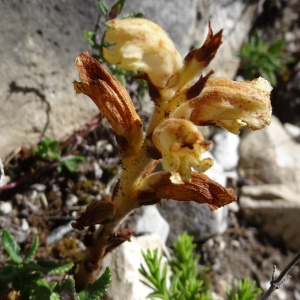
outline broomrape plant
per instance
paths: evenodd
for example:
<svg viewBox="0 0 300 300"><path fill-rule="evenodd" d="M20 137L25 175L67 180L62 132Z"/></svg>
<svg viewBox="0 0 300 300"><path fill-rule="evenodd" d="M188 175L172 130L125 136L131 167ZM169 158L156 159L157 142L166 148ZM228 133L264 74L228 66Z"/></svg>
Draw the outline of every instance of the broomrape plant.
<svg viewBox="0 0 300 300"><path fill-rule="evenodd" d="M129 18L125 19L113 19L107 22L108 27L103 41L109 46L103 49L103 55L106 61L126 70L141 72L140 77L148 82L150 96L154 104L154 110L144 135L143 125L124 86L105 70L103 66L86 52L80 54L76 59L75 64L81 78L81 82L73 81L76 93L83 93L90 97L110 123L119 147L122 169L118 183L115 187L110 201L99 201L91 203L83 214L73 224L74 229L83 230L85 226L101 225L93 234L89 233L86 243L86 253L76 277L76 283L79 288L84 286L96 279L104 256L110 251L125 241L130 240L130 233L118 230L118 226L126 216L141 206L160 203L161 199L171 199L179 201L193 201L206 205L213 210L237 200L234 192L218 184L203 173L213 165L213 159L201 157L208 149L209 143L205 141L197 126L218 125L237 135L243 125L253 130L261 129L270 123L271 116L270 93L272 88L267 80L260 78L245 82L235 82L225 78L210 78L214 71L210 71L205 75L200 75L214 57L222 41L222 30L215 34L209 22L209 31L202 47L193 50L183 59L164 30L154 23L146 19ZM157 172L153 170L160 160L164 171Z"/></svg>

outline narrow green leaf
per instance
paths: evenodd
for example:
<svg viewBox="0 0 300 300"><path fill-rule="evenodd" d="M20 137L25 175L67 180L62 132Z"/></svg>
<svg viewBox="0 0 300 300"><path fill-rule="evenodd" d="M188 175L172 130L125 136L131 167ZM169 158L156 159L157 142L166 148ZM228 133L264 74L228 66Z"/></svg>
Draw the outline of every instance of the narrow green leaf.
<svg viewBox="0 0 300 300"><path fill-rule="evenodd" d="M106 16L108 13L108 7L104 0L98 0L98 6L100 10L102 13L103 14Z"/></svg>
<svg viewBox="0 0 300 300"><path fill-rule="evenodd" d="M62 264L49 261L38 261L36 265L37 266L37 270L45 274L47 273L54 274L62 274L67 272L71 270L74 265L73 263Z"/></svg>
<svg viewBox="0 0 300 300"><path fill-rule="evenodd" d="M39 238L37 235L35 238L32 246L25 256L23 260L24 263L28 263L28 262L32 261L33 258L38 248L39 244Z"/></svg>
<svg viewBox="0 0 300 300"><path fill-rule="evenodd" d="M12 261L18 264L22 263L22 258L19 256L21 249L20 247L10 232L5 228L4 227L2 234L2 243L3 247L9 256Z"/></svg>

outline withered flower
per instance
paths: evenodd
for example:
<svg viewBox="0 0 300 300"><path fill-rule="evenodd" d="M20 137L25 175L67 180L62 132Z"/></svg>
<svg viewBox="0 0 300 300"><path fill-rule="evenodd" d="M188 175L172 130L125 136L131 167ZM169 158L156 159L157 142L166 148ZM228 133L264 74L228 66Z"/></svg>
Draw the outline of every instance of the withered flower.
<svg viewBox="0 0 300 300"><path fill-rule="evenodd" d="M76 93L83 93L89 96L95 103L99 109L108 120L112 126L122 152L130 155L137 152L140 148L143 136L141 119L137 114L129 94L122 84L106 71L104 67L96 60L89 56L88 52L84 52L77 57L75 64L78 70L82 82L73 81L74 86Z"/></svg>

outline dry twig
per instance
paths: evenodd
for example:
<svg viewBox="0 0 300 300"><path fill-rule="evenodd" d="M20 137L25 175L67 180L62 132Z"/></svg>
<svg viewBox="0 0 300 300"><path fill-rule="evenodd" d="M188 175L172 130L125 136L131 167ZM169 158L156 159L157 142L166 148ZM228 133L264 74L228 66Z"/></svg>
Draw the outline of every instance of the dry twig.
<svg viewBox="0 0 300 300"><path fill-rule="evenodd" d="M299 262L300 258L300 250L299 250L295 257L291 260L288 264L279 275L277 278L275 278L275 274L276 266L273 266L273 270L272 279L270 283L270 286L266 293L264 294L260 300L265 300L269 299L269 298L273 292L280 288L290 277L290 276L286 274Z"/></svg>

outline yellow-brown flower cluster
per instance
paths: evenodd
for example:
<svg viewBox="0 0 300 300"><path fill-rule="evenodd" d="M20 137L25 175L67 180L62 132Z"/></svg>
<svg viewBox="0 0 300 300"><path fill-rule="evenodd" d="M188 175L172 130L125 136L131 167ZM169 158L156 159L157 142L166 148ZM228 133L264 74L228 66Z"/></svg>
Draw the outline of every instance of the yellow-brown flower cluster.
<svg viewBox="0 0 300 300"><path fill-rule="evenodd" d="M245 82L236 82L223 78L210 78L214 71L208 72L205 76L201 74L214 57L222 41L222 31L214 34L209 23L209 32L202 47L192 50L183 60L173 43L163 29L149 20L129 18L110 20L107 24L108 28L105 37L105 42L111 46L103 49L105 59L112 64L117 64L120 68L142 72L148 82L150 95L155 105L145 136L143 136L142 123L134 108L132 101L126 89L95 60L86 53L82 53L75 61L82 82L74 82L76 92L90 96L111 124L120 148L123 171L112 200L115 205L108 210L113 213L110 217L111 221L120 218L138 205L153 203L162 198L169 198L180 201L194 201L207 204L213 210L237 199L232 191L221 186L202 173L212 166L213 162L210 158L202 158L202 154L208 150L209 143L205 142L197 126L214 125L222 127L235 134L239 133L241 125L254 130L262 128L270 123L271 117L270 92L272 88L267 80L260 78ZM152 173L154 165L151 161L162 158L163 172ZM83 220L77 227L86 226Z"/></svg>

